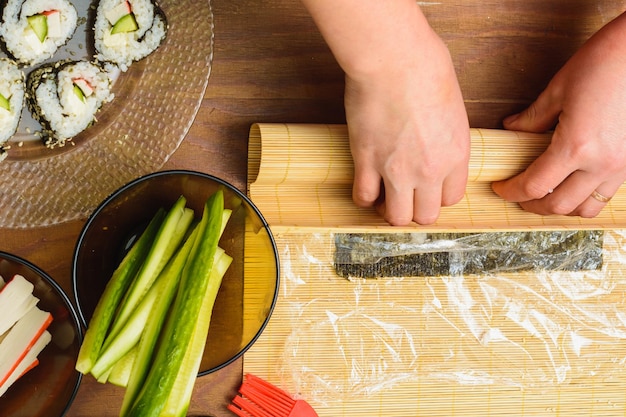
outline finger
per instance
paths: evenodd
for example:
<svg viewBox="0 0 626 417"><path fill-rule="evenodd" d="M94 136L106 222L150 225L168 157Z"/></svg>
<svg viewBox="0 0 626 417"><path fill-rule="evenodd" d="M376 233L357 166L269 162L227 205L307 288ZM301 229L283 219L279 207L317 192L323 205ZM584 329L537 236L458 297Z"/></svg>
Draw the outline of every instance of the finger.
<svg viewBox="0 0 626 417"><path fill-rule="evenodd" d="M408 187L400 189L395 187L393 183L384 183L384 199L377 208L382 217L391 225L396 226L402 226L407 225L413 220L414 206L414 193L413 189Z"/></svg>
<svg viewBox="0 0 626 417"><path fill-rule="evenodd" d="M617 193L622 184L621 182L608 181L601 184L593 190L587 199L572 212L573 215L577 215L586 218L592 218L597 216L609 202L612 197Z"/></svg>
<svg viewBox="0 0 626 417"><path fill-rule="evenodd" d="M413 220L419 224L426 225L434 223L437 219L439 217L442 199L442 186L439 184L431 184L427 186L421 185L414 193L414 199Z"/></svg>
<svg viewBox="0 0 626 417"><path fill-rule="evenodd" d="M513 202L522 202L540 199L554 191L576 168L569 160L563 158L562 154L556 150L554 145L550 145L534 162L530 164L526 170L510 179L494 182L492 186L493 191L505 200Z"/></svg>
<svg viewBox="0 0 626 417"><path fill-rule="evenodd" d="M598 185L598 180L590 173L583 171L575 171L570 175L555 188L554 192L548 194L542 198L521 202L520 206L527 211L543 215L559 214L560 215L572 215L579 206L588 199L592 192Z"/></svg>
<svg viewBox="0 0 626 417"><path fill-rule="evenodd" d="M371 207L380 199L381 193L381 184L382 178L376 170L361 168L359 166L355 166L355 175L353 183L353 188L352 195L354 203L359 207Z"/></svg>
<svg viewBox="0 0 626 417"><path fill-rule="evenodd" d="M504 119L503 124L506 129L529 132L544 132L551 129L555 126L561 111L560 101L555 99L556 98L552 92L552 88L548 86L529 107L519 113L510 116Z"/></svg>
<svg viewBox="0 0 626 417"><path fill-rule="evenodd" d="M463 168L459 168L453 172L444 180L441 204L443 206L451 206L461 201L465 194L468 178L468 164L464 163Z"/></svg>

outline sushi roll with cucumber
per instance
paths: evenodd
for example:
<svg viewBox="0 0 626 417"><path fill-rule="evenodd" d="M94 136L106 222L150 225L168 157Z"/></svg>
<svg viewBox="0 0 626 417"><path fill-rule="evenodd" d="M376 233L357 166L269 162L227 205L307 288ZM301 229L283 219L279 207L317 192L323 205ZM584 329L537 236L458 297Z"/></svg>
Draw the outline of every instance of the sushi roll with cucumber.
<svg viewBox="0 0 626 417"><path fill-rule="evenodd" d="M15 62L6 58L0 58L0 161L6 157L5 146L8 141L13 135L17 129L20 119L23 105L24 93L24 75Z"/></svg>
<svg viewBox="0 0 626 417"><path fill-rule="evenodd" d="M0 26L0 36L3 40L7 50L21 65L36 65L53 56L55 52L71 38L77 26L77 12L73 5L67 0L7 0L2 16L2 22Z"/></svg>
<svg viewBox="0 0 626 417"><path fill-rule="evenodd" d="M98 4L94 29L95 48L97 53L96 58L101 61L115 63L122 71L126 71L133 62L143 59L157 49L165 39L167 32L167 23L164 13L153 0L101 0Z"/></svg>
<svg viewBox="0 0 626 417"><path fill-rule="evenodd" d="M99 63L84 61L63 61L43 65L32 71L26 78L26 103L34 119L39 122L42 128L40 132L41 138L46 147L52 148L65 145L66 142L90 126L95 120L95 116L103 104L112 100L114 96L111 92L111 80L107 71Z"/></svg>

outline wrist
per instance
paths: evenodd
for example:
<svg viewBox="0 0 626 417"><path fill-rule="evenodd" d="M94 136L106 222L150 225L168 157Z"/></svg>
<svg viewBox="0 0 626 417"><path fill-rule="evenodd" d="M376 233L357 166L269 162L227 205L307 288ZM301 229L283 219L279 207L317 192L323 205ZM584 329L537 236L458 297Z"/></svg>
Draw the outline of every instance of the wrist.
<svg viewBox="0 0 626 417"><path fill-rule="evenodd" d="M389 68L414 65L414 61L421 59L429 59L426 55L440 49L447 50L439 38L430 27L418 4L413 0L396 0L390 1L368 0L303 0L339 64L349 77L357 79L384 72Z"/></svg>

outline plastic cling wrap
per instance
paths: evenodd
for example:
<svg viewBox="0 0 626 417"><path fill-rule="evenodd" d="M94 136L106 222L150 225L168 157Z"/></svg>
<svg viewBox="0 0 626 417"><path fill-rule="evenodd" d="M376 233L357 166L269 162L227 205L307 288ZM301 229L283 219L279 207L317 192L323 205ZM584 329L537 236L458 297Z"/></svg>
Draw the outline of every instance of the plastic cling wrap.
<svg viewBox="0 0 626 417"><path fill-rule="evenodd" d="M527 389L554 387L564 383L587 384L591 381L609 382L626 372L626 231L591 232L579 233L575 244L561 245L573 235L548 233L541 239L557 241L563 250L529 256L529 251L516 252L516 263L501 262L506 252L502 243L522 236L491 236L483 242L482 250L472 249L490 266L480 273L476 263L469 269L449 269L450 273L421 276L344 277L335 270L346 236L329 233L278 233L277 239L281 252L281 298L267 332L274 347L280 342L280 360L272 363L284 384L307 398L324 403L341 400L347 396L365 396L406 383L447 383L480 386L509 386ZM437 247L435 252L467 256L466 235L446 238L448 248ZM423 248L424 239L418 239L403 249L402 257L410 253L429 253ZM475 242L489 234L470 238Z"/></svg>
<svg viewBox="0 0 626 417"><path fill-rule="evenodd" d="M479 233L366 233L336 234L335 268L340 276L370 278L394 276L430 276L492 273L531 270L552 270L575 271L599 269L602 265L602 247L603 231L574 231L497 232Z"/></svg>

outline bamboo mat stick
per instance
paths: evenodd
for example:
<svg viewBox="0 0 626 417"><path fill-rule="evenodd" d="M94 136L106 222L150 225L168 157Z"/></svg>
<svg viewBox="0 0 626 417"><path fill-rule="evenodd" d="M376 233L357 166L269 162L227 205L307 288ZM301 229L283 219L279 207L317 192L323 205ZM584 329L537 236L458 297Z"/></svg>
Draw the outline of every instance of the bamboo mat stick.
<svg viewBox="0 0 626 417"><path fill-rule="evenodd" d="M249 195L261 210L272 227L296 228L301 227L326 229L330 228L353 229L388 229L388 225L371 209L361 209L352 204L351 191L353 176L353 165L349 147L347 127L342 125L264 124L256 124L251 127L249 141L249 170L248 175ZM468 187L464 199L455 206L443 208L439 221L434 225L420 228L437 231L489 229L496 230L560 229L600 229L624 227L626 220L626 193L623 186L599 216L593 219L562 216L541 216L525 212L517 204L505 202L490 189L491 182L511 177L524 169L549 145L550 135L515 132L491 129L472 129Z"/></svg>

